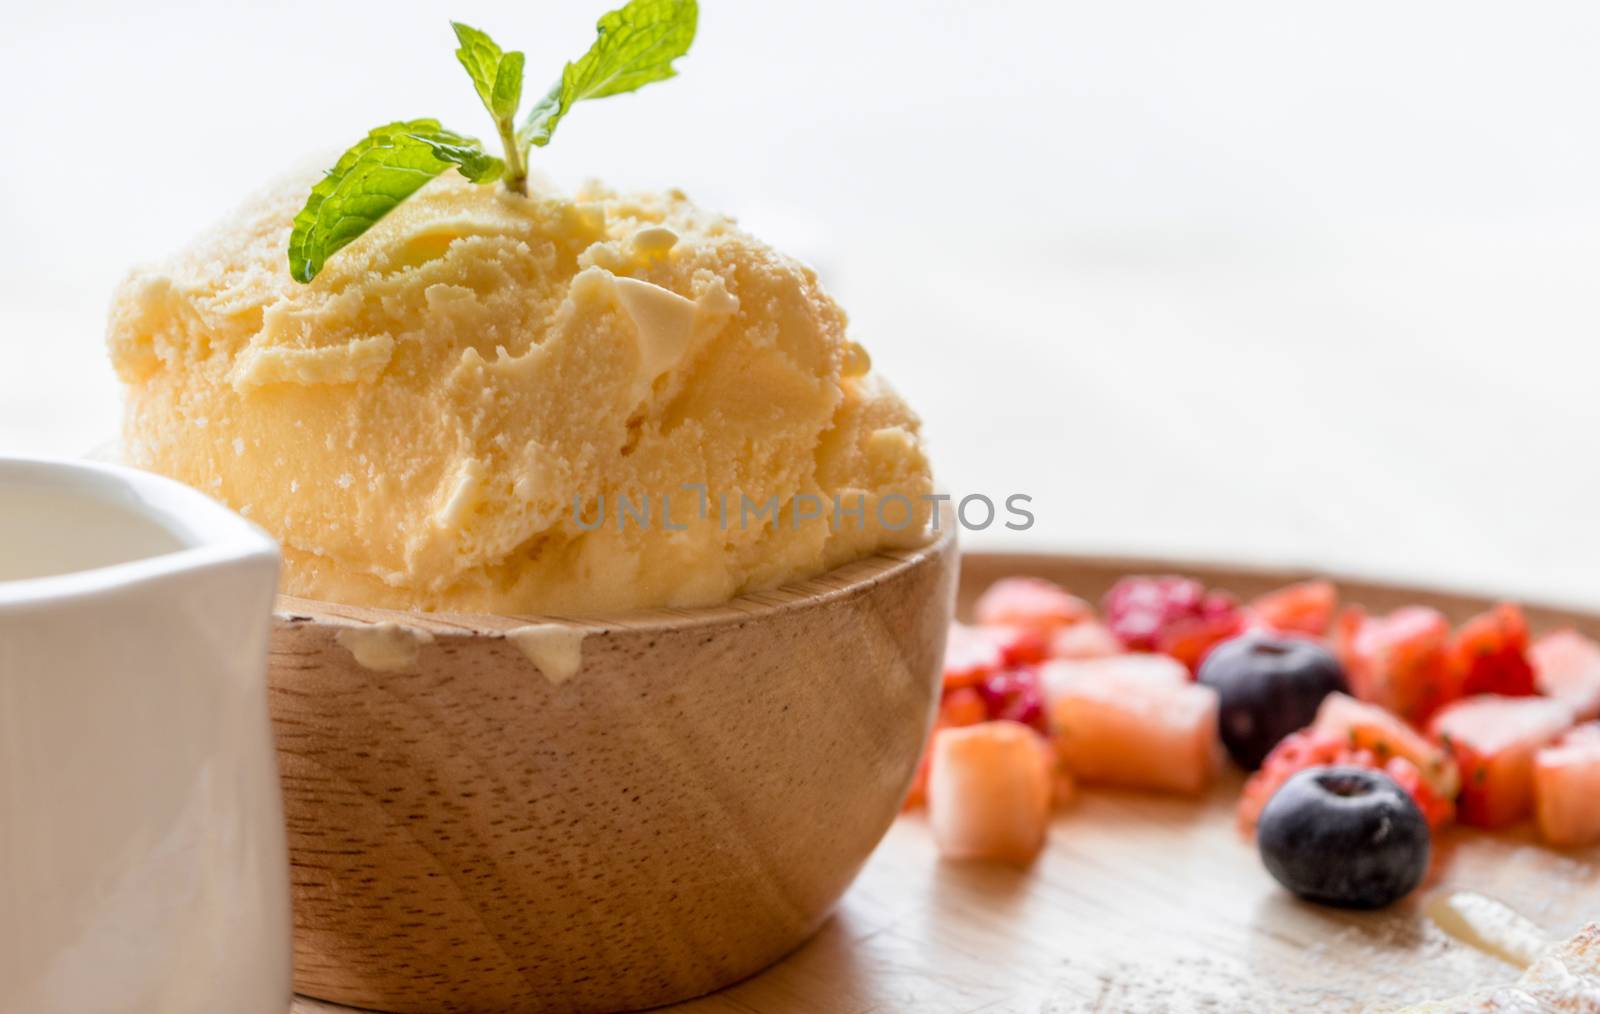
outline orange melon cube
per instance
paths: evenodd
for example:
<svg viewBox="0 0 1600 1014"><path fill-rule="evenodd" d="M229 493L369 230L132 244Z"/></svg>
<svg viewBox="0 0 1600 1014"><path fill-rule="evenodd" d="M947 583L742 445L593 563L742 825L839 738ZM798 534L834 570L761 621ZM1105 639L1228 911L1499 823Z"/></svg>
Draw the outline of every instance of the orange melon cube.
<svg viewBox="0 0 1600 1014"><path fill-rule="evenodd" d="M1570 629L1552 632L1536 640L1529 649L1529 657L1535 672L1535 684L1539 693L1566 701L1572 706L1579 720L1600 719L1600 644Z"/></svg>
<svg viewBox="0 0 1600 1014"><path fill-rule="evenodd" d="M1600 723L1589 723L1572 730L1555 743L1537 751L1534 764L1535 818L1540 835L1549 844L1562 847L1584 846L1600 843Z"/></svg>
<svg viewBox="0 0 1600 1014"><path fill-rule="evenodd" d="M937 731L931 747L927 792L928 817L940 854L953 859L985 859L1020 864L1030 863L1044 845L1056 782L1053 758L1045 741L1029 726L1009 721L996 721Z"/></svg>
<svg viewBox="0 0 1600 1014"><path fill-rule="evenodd" d="M1189 794L1201 793L1212 781L1220 764L1217 731L1218 698L1211 688L1191 682L1183 665L1158 655L1124 655L1106 659L1047 663L1040 672L1058 753L1064 766L1081 782Z"/></svg>
<svg viewBox="0 0 1600 1014"><path fill-rule="evenodd" d="M1476 695L1447 706L1430 723L1430 733L1453 752L1460 770L1461 790L1458 802L1458 818L1462 823L1491 828L1506 826L1530 815L1533 811L1535 754L1573 726L1574 714L1569 704L1551 698L1518 696Z"/></svg>

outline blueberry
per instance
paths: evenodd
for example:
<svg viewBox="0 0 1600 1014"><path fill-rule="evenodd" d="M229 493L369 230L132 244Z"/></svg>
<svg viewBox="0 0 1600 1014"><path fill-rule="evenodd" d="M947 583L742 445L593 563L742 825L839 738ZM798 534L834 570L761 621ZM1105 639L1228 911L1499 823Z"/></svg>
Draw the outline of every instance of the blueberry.
<svg viewBox="0 0 1600 1014"><path fill-rule="evenodd" d="M1215 689L1219 696L1219 730L1222 741L1235 761L1246 770L1255 770L1279 740L1311 723L1322 700L1331 692L1346 689L1344 669L1330 651L1308 638L1249 633L1219 644L1206 657L1198 672L1198 681Z"/></svg>
<svg viewBox="0 0 1600 1014"><path fill-rule="evenodd" d="M1388 775L1371 769L1349 766L1311 767L1295 774L1271 797L1261 814L1257 832L1259 850L1266 869L1288 890L1309 901L1350 908L1380 908L1406 895L1421 882L1428 866L1432 839L1425 819L1413 799Z"/></svg>

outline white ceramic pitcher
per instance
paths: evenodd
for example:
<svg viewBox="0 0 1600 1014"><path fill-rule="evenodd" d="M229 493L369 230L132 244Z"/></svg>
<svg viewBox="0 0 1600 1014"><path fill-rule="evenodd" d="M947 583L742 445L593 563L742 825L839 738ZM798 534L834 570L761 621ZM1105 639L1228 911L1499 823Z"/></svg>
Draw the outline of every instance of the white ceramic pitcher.
<svg viewBox="0 0 1600 1014"><path fill-rule="evenodd" d="M290 926L285 833L266 707L263 665L279 561L275 544L259 529L189 487L156 476L112 465L0 458L0 1014L286 1014L291 998Z"/></svg>

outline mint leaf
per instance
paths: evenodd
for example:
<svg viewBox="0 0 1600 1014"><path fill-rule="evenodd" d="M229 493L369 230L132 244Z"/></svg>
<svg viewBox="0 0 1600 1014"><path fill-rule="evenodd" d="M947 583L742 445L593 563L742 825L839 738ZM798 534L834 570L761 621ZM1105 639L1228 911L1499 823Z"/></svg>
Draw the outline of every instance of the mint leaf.
<svg viewBox="0 0 1600 1014"><path fill-rule="evenodd" d="M498 121L513 121L521 100L524 59L524 53L514 51L503 56L498 67L491 92L490 113Z"/></svg>
<svg viewBox="0 0 1600 1014"><path fill-rule="evenodd" d="M603 16L597 24L598 38L582 58L565 65L560 81L533 106L517 138L521 145L547 145L557 125L576 102L634 91L647 84L676 76L671 62L687 52L695 36L698 12L696 0L635 0Z"/></svg>
<svg viewBox="0 0 1600 1014"><path fill-rule="evenodd" d="M497 121L514 119L520 101L524 55L520 52L504 53L488 34L459 22L450 22L460 44L456 52L459 61L467 71L484 106Z"/></svg>
<svg viewBox="0 0 1600 1014"><path fill-rule="evenodd" d="M455 164L473 182L493 181L504 169L502 161L485 153L477 141L442 128L436 119L400 121L374 129L342 155L334 167L314 186L304 207L295 217L288 248L290 275L299 282L309 282L318 274L330 256L354 240L422 186Z"/></svg>

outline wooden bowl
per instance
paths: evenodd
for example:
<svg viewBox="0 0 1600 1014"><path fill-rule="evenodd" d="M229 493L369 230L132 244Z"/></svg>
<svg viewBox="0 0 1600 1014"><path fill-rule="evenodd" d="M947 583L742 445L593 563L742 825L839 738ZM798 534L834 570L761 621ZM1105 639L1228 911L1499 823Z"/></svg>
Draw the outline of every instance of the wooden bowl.
<svg viewBox="0 0 1600 1014"><path fill-rule="evenodd" d="M953 525L923 549L872 557L804 582L710 608L595 620L402 613L280 597L271 645L269 681L291 854L297 991L377 1011L438 1013L631 1010L694 996L746 977L792 950L816 930L895 818L930 727L958 568Z"/></svg>

